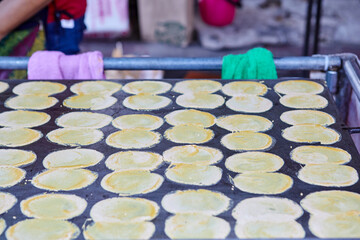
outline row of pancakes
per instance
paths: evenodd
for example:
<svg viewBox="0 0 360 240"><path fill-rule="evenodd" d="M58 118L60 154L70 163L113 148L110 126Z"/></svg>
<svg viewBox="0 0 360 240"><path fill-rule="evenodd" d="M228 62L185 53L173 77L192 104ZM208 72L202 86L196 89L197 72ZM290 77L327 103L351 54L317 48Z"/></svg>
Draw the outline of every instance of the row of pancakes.
<svg viewBox="0 0 360 240"><path fill-rule="evenodd" d="M231 229L230 224L222 218L215 216L225 211L230 207L230 199L221 193L205 190L189 190L185 191L178 191L165 195L162 201L162 205L165 210L172 214L165 222L165 234L172 239L191 238L225 238L230 233ZM222 177L222 169L214 165L223 158L223 154L217 149L195 145L187 145L183 146L177 146L167 150L163 155L165 159L171 163L165 172L165 176L170 180L181 184L203 186L210 186L219 182ZM216 118L212 114L195 110L180 110L169 113L165 116L165 120L174 127L165 130L164 137L173 142L183 144L200 144L210 141L214 136L214 132L209 128L215 124ZM176 99L177 104L184 107L197 108L203 108L208 104L209 108L215 108L224 103L222 97L203 90L185 83L194 83L185 80L184 84L176 84L173 91L183 94ZM203 86L205 89L208 85Z"/></svg>
<svg viewBox="0 0 360 240"><path fill-rule="evenodd" d="M310 231L316 236L322 238L347 237L359 237L360 216L355 208L360 202L357 194L346 191L322 191L309 194L306 198L301 201L303 208L311 214L309 222ZM358 173L354 168L344 165L351 160L351 155L339 148L315 146L302 146L291 152L291 158L296 161L305 165L298 173L298 178L306 183L329 187L344 187L354 185L358 180ZM336 122L331 116L323 112L314 113L313 119L320 119L313 125L308 124L302 125L294 125L292 129L283 130L283 136L288 139L298 142L320 142L320 144L332 144L340 140L340 136L336 131L326 127ZM305 108L309 107L321 109L326 106L326 102L317 95L311 95L320 93L324 90L321 85L314 83L298 84L294 83L293 88L297 89L297 94L303 94L298 97L303 103ZM287 93L282 90L285 84L281 84L274 90L282 94ZM302 116L303 119L308 116ZM286 114L283 118L287 118Z"/></svg>
<svg viewBox="0 0 360 240"><path fill-rule="evenodd" d="M26 171L18 167L33 163L36 159L36 155L32 152L28 151L8 149L1 149L0 177L0 188L5 189L13 186L25 179ZM9 147L15 147L24 145L28 142L36 141L42 137L42 134L38 131L26 128L21 128L18 130L15 128L2 128L2 134L5 134L5 137L1 139L2 145ZM4 192L0 192L0 214L6 212L14 206L18 199L12 194ZM19 95L9 102L9 107L13 106L13 102L20 101L26 93L26 89L19 87L13 92ZM36 119L41 122L49 122L50 116L34 113L36 115ZM4 219L0 218L0 234L6 229L6 223ZM1 83L0 86L1 92L6 91L9 86L5 83ZM7 118L17 117L6 113L2 120L6 122ZM48 96L45 94L40 97L44 99ZM56 99L50 99L52 105ZM31 99L34 95L29 95ZM25 126L29 128L33 126Z"/></svg>
<svg viewBox="0 0 360 240"><path fill-rule="evenodd" d="M139 81L128 83L123 88L121 84L107 81L85 81L71 86L70 92L77 94L68 98L63 102L64 106L75 109L83 109L98 110L110 107L118 100L110 95L112 95L121 89L127 93L136 95L125 98L123 105L129 108L139 110L151 110L163 108L171 103L170 99L157 95L168 92L172 86L168 83L157 81ZM272 106L272 101L262 97L267 91L267 87L262 84L248 81L234 82L222 86L219 82L208 80L192 80L179 82L175 85L172 91L183 94L176 99L176 103L181 106L189 108L212 109L222 106L225 101L223 97L213 92L221 91L232 98L225 104L231 109L241 112L247 112L258 113L268 111ZM66 86L60 83L46 82L35 82L21 83L13 89L13 93L20 95L7 100L5 104L7 107L15 109L34 109L39 110L48 108L55 105L58 101L56 98L49 96L61 93L66 90Z"/></svg>
<svg viewBox="0 0 360 240"><path fill-rule="evenodd" d="M162 156L154 153L144 152L129 151L127 152L119 152L109 157L107 166L115 171L105 176L101 183L102 187L106 190L117 193L121 196L127 195L142 194L155 191L162 185L164 179L161 175L150 172L158 167L163 161ZM95 223L86 229L83 236L97 239L106 238L119 238L124 232L120 232L113 227L119 219L116 213L120 213L127 217L132 217L127 214L126 208L121 211L117 211L116 207L121 206L123 201L131 201L132 212L141 213L145 215L138 218L138 223L144 226L140 228L133 224L131 228L126 230L125 234L129 232L139 234L138 238L147 239L151 237L155 231L155 225L150 221L156 217L160 208L155 202L144 199L134 198L119 198L117 199L108 199L94 205L93 210L98 213L90 215ZM121 116L113 121L113 125L122 130L111 134L106 141L108 145L118 148L128 149L135 148L148 148L160 142L161 136L158 132L151 131L159 128L163 123L162 119L157 116L145 115L127 115ZM138 84L134 82L123 87L127 92L135 95L128 97L123 101L123 105L131 109L152 110L166 106L172 101L157 94L170 89L169 84L158 83L159 90L150 84ZM133 203L140 201L147 204L147 210L143 207L139 211ZM101 218L103 210L108 211L108 219ZM125 219L127 224L131 223L132 219ZM105 202L108 202L110 208L106 209ZM146 168L137 168L136 165L142 165ZM126 239L129 235L124 235ZM128 170L120 170L124 168Z"/></svg>
<svg viewBox="0 0 360 240"><path fill-rule="evenodd" d="M261 96L267 93L268 89L264 84L249 81L233 82L227 84L223 86L219 82L208 80L191 80L176 83L172 91L183 94L176 98L176 103L183 107L189 108L212 109L222 106L225 101L223 97L213 92L221 91L232 98L225 104L232 110L240 112L259 113L269 110L273 105L271 101ZM171 89L171 84L158 81L138 81L129 83L122 87L122 85L114 82L104 81L85 81L71 86L70 91L76 94L64 100L63 105L74 109L83 109L98 110L110 107L118 100L110 95L112 95L121 89L127 93L136 95L125 98L123 105L129 108L139 110L153 110L163 108L171 103L170 99L157 95L165 93ZM35 82L21 83L13 89L13 93L20 95L8 99L5 104L8 107L14 109L31 109L40 110L48 108L55 105L58 101L56 98L49 96L64 92L67 88L63 84L51 82ZM282 104L291 106L295 102L296 105L303 104L300 108L306 106L304 99L300 96L295 94L290 99L286 96L280 100ZM305 100L311 101L315 99L320 104L327 104L326 100L319 96L319 99L310 94Z"/></svg>
<svg viewBox="0 0 360 240"><path fill-rule="evenodd" d="M356 170L351 167L343 165L351 160L351 156L345 151L338 148L315 146L304 146L291 153L299 162L306 165L299 172L298 177L303 181L312 184L323 186L332 186L337 187L346 186L350 186L354 184L358 181L358 175ZM291 127L285 129L282 133L284 138L290 141L302 143L317 143L329 145L335 143L340 140L340 134L327 126L335 124L335 119L327 113L318 111L312 111L308 114L304 114L296 116L297 119L301 119L300 123L295 122ZM299 96L300 99L294 102L302 101L305 105L301 108L325 108L327 105L327 101L323 104L315 98L323 98L317 94L321 93L324 89L320 84L308 81L289 81L277 84L274 89L277 92L285 95L288 99ZM291 122L291 116L287 114L282 114L281 119L285 122ZM304 121L307 119L311 119L311 121ZM291 91L288 89L296 89Z"/></svg>
<svg viewBox="0 0 360 240"><path fill-rule="evenodd" d="M112 198L101 201L94 205L90 213L93 223L87 226L83 233L85 239L107 239L126 238L149 239L154 234L156 227L151 221L157 216L160 208L155 202L142 198L137 198L123 197L140 194L144 194L155 191L162 185L164 178L160 175L151 171L158 168L162 164L163 160L161 155L149 152L132 151L114 153L106 160L105 165L113 171L105 176L101 181L101 185L105 190L119 194L121 198ZM125 149L138 148L148 148L160 142L161 135L151 130L158 129L163 123L162 119L155 116L143 114L139 115L124 115L117 118L112 122L113 126L121 130L111 134L106 140L107 144L112 147ZM156 97L158 95L148 95ZM136 94L135 90L131 92Z"/></svg>
<svg viewBox="0 0 360 240"><path fill-rule="evenodd" d="M232 200L220 193L202 189L198 190L175 191L164 196L161 202L162 207L167 211L176 214L165 221L165 233L172 238L208 238L212 237L224 238L230 233L230 226L226 221L216 216L228 210L232 204ZM86 239L99 239L128 238L137 238L146 239L151 237L155 229L154 225L150 221L159 215L159 207L155 202L144 199L123 197L107 199L99 202L92 206L90 214L95 223L85 223L83 233ZM277 237L304 237L304 232L300 225L293 221L303 214L302 209L294 202L288 199L272 197L256 197L243 200L232 210L232 215L237 221L234 232L240 238ZM76 226L63 220L81 215L87 205L85 200L74 195L56 194L40 194L21 201L21 210L27 217L35 217L36 219L22 221L8 229L7 234L8 239L16 239L26 232L31 239L41 232L41 236L50 238L63 236L67 239L76 238L80 232ZM317 237L359 237L359 229L354 227L359 223L358 214L360 210L360 194L343 191L323 191L310 194L299 203L303 208L313 214L310 219L310 228ZM0 214L11 208L16 201L15 197L10 194L0 193ZM205 200L209 204L204 204Z"/></svg>
<svg viewBox="0 0 360 240"><path fill-rule="evenodd" d="M281 194L292 187L293 181L291 177L282 173L276 173L284 164L284 160L275 154L257 151L265 151L271 148L274 144L274 139L267 134L261 133L273 128L273 123L269 120L263 117L254 115L250 115L245 121L250 124L262 126L262 128L244 129L227 134L221 139L221 143L226 147L235 151L245 151L231 156L226 160L225 165L229 170L238 173L231 181L235 187L242 191L257 194L268 195ZM238 238L262 238L266 237L275 238L301 238L305 236L305 232L300 224L295 220L302 215L302 209L296 203L284 198L264 197L246 199L240 201L231 213L236 220L235 233ZM267 91L267 87L261 83L253 82L252 86L256 86L263 91L256 91L250 96L249 93L236 95L227 102L227 106L234 111L257 113L269 111L273 105L271 101L263 97ZM231 84L240 88L242 82L232 82ZM294 212L279 211L280 208L293 211ZM228 116L229 120L237 115ZM233 124L238 126L235 120Z"/></svg>

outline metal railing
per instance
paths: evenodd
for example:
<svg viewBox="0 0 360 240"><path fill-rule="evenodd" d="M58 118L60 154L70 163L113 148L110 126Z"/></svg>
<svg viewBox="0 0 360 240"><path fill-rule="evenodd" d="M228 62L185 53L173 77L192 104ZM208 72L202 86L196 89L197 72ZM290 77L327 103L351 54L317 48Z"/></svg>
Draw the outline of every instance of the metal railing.
<svg viewBox="0 0 360 240"><path fill-rule="evenodd" d="M222 66L222 57L208 58L164 58L142 57L135 57L133 58L104 58L104 68L107 70L206 70L210 71L213 70L221 70ZM341 68L341 58L338 56L315 56L313 57L289 57L277 58L274 60L277 70L326 70ZM27 57L0 57L0 69L27 69L29 58Z"/></svg>
<svg viewBox="0 0 360 240"><path fill-rule="evenodd" d="M310 57L291 57L275 58L274 60L277 70L315 70L326 71L328 76L332 78L338 78L337 71L343 69L354 91L359 99L360 101L360 62L356 55L352 54L340 54L338 55L318 55ZM202 58L165 58L143 57L135 57L133 58L104 58L104 69L107 70L192 70L215 71L221 70L222 66L222 57ZM16 70L23 69L27 69L29 58L27 57L0 57L0 69L11 69Z"/></svg>

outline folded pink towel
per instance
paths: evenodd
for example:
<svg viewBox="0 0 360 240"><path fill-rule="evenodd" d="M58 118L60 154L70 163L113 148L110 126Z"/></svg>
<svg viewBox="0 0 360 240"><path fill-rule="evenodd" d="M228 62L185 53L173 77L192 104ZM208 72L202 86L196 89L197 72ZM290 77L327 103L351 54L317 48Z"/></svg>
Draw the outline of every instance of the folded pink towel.
<svg viewBox="0 0 360 240"><path fill-rule="evenodd" d="M91 52L75 55L66 55L61 52L55 51L38 51L33 54L30 58L28 65L28 80L50 80L73 79L105 79L104 71L103 58L102 53L98 51Z"/></svg>

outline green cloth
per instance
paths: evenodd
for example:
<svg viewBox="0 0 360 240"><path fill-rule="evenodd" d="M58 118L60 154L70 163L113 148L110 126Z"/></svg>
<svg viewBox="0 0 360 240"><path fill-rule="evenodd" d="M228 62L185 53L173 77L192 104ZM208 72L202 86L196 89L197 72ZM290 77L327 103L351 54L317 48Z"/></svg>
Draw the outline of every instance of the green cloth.
<svg viewBox="0 0 360 240"><path fill-rule="evenodd" d="M269 50L262 48L255 48L248 51L247 53L238 55L228 55L223 58L222 71L222 79L277 79L277 74L276 69L273 58L273 54Z"/></svg>

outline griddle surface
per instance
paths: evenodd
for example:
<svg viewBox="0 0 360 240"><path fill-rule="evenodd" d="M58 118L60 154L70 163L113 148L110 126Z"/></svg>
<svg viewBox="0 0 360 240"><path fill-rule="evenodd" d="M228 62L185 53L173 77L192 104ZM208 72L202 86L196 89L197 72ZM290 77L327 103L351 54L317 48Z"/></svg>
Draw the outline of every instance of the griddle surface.
<svg viewBox="0 0 360 240"><path fill-rule="evenodd" d="M57 81L69 87L65 92L53 95L60 101L54 107L41 111L49 114L52 118L47 124L39 127L33 128L42 132L44 137L32 144L16 149L30 150L36 153L37 157L36 162L23 168L27 173L25 180L10 188L3 189L0 191L12 193L17 197L18 201L14 207L0 217L5 219L8 227L27 218L20 212L20 202L28 197L46 192L33 186L30 181L36 174L44 170L42 160L51 152L70 148L50 142L45 137L47 133L59 127L55 123L55 119L63 114L77 110L62 106L63 100L70 96L74 95L70 90L70 86L80 81ZM273 91L273 86L280 81L289 80L290 78L278 80L271 80L259 81L268 86L269 90L265 97L271 100L274 104L273 108L266 113L254 114L270 119L274 124L273 128L265 133L273 137L277 143L267 152L275 154L284 159L285 164L278 172L286 174L292 177L294 181L293 187L284 193L272 196L289 198L298 203L308 194L316 191L327 190L345 190L360 193L360 181L351 187L324 187L307 184L297 179L297 174L302 166L290 159L289 154L294 148L304 145L321 145L319 144L303 144L286 141L281 135L281 130L291 126L280 121L280 114L286 111L295 110L282 106L279 102L280 96ZM138 195L134 197L141 197L155 201L161 206L161 201L164 195L175 190L197 189L202 188L221 192L233 200L231 208L218 216L229 222L232 229L228 238L237 238L234 232L235 220L231 215L232 210L242 199L261 196L261 195L247 193L233 187L228 177L235 177L236 173L230 171L225 168L225 159L238 152L229 150L220 144L220 140L228 131L215 125L210 128L214 131L215 137L209 142L201 145L220 149L224 155L223 160L217 164L224 172L221 180L217 185L206 187L199 187L174 183L166 179L162 185L157 191L143 195ZM101 129L105 136L103 140L97 143L82 147L100 151L105 155L105 159L95 166L87 168L99 174L98 178L93 184L86 188L72 191L59 191L59 193L75 194L87 200L88 205L84 213L80 216L69 220L81 228L90 217L89 213L92 206L103 199L119 196L117 194L105 191L100 187L100 182L104 176L112 171L106 168L104 163L107 157L114 153L125 150L113 148L105 144L105 140L108 135L119 130L110 125ZM315 81L325 86L325 91L321 94L329 101L329 105L324 109L320 110L328 113L336 118L336 123L330 126L342 135L341 141L329 146L342 148L352 155L351 163L346 164L360 170L360 160L359 155L348 132L342 129L342 125L335 105L323 81ZM184 109L175 103L176 97L181 95L171 91L162 95L171 99L173 103L165 108L153 111L137 111L125 108L122 104L123 99L131 95L121 91L112 95L119 100L115 105L107 109L91 112L104 113L115 118L122 115L138 113L152 114L163 118L167 114L175 110ZM167 238L164 232L164 222L171 214L166 212L162 207L159 214L153 221L157 228L152 238ZM10 88L0 95L0 112L13 110L3 106L7 98L15 96L12 92L13 87L27 81L21 80L8 81ZM149 149L144 149L140 151L149 151L161 154L169 148L186 144L176 144L164 138L160 143ZM224 105L219 108L211 110L204 110L218 117L226 115L243 114L229 109ZM297 220L303 227L306 232L306 238L314 238L308 227L309 214L304 211L304 215ZM164 171L169 165L165 163L153 172L164 176ZM156 131L162 134L171 126L166 123ZM173 84L184 79L177 80L160 80ZM226 100L231 99L220 91L215 93L222 95ZM123 85L132 81L126 80L117 80ZM230 82L230 80L219 80L223 85ZM0 238L5 238L4 232ZM84 239L81 233L79 239Z"/></svg>

